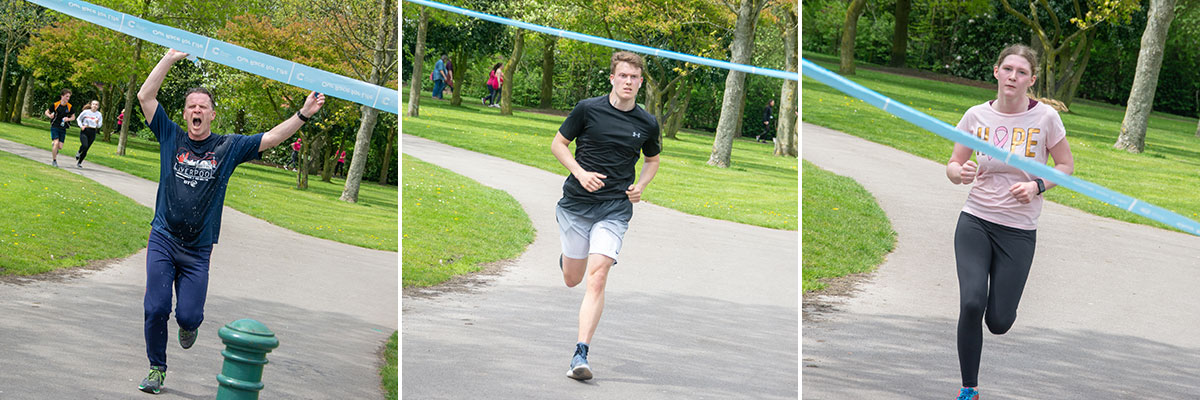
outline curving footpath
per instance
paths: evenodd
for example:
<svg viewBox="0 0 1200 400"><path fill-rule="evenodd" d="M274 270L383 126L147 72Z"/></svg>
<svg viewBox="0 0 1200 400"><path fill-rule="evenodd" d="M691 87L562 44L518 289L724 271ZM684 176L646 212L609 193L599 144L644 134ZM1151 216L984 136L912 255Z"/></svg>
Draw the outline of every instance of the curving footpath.
<svg viewBox="0 0 1200 400"><path fill-rule="evenodd" d="M382 347L397 326L397 253L370 250L295 233L226 207L223 214L221 242L214 247L204 322L194 348L184 351L178 345L174 321L169 324L166 389L157 398L211 399L215 396L224 346L216 334L224 324L243 318L253 318L267 325L282 344L267 356L270 363L264 369L262 399L383 399L378 371ZM0 399L125 399L153 397L136 389L148 371L143 335L143 303L146 253L144 249L126 259L113 261L96 272L81 272L62 281L32 280L24 284L0 284ZM152 209L158 184L89 162L82 171L71 166L63 169L102 183ZM49 151L0 139L0 150L49 164ZM72 154L63 153L69 162Z"/></svg>
<svg viewBox="0 0 1200 400"><path fill-rule="evenodd" d="M419 289L406 289L403 301L403 397L417 399L553 399L576 398L640 399L793 399L797 397L797 232L775 230L699 217L644 203L637 203L619 262L610 275L606 293L606 306L588 358L597 378L583 383L565 377L576 337L578 311L585 286L565 287L555 259L561 252L553 208L560 196L564 176L407 135L403 136L403 152L509 193L523 206L538 233L532 245L498 275L476 277L486 283L430 295ZM670 179L671 170L664 168L655 180Z"/></svg>
<svg viewBox="0 0 1200 400"><path fill-rule="evenodd" d="M1004 336L985 334L980 375L980 397L1010 399L1155 399L1194 398L1200 391L1200 333L1200 237L1107 219L1047 201L1039 222L1037 252L1014 327ZM817 301L834 303L835 311L806 313L803 336L803 398L808 399L951 399L961 386L956 349L958 289L954 260L953 231L969 187L947 182L943 165L849 135L805 123L803 158L829 171L855 179L874 195L899 234L896 249L870 278L849 298L816 297ZM1194 177L1179 186L1195 188ZM1080 161L1076 170L1087 169L1086 161Z"/></svg>

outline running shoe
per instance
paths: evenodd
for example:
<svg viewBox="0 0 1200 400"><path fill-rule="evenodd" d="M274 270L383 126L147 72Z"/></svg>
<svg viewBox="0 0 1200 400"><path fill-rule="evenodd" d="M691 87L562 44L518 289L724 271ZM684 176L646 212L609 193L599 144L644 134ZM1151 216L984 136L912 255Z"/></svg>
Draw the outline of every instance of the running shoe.
<svg viewBox="0 0 1200 400"><path fill-rule="evenodd" d="M960 394L955 400L979 400L979 392L974 388L967 388L965 387L961 389Z"/></svg>
<svg viewBox="0 0 1200 400"><path fill-rule="evenodd" d="M577 348L573 357L570 368L567 373L567 377L578 380L587 380L592 379L593 376L587 361L587 356L589 345L581 342L577 344Z"/></svg>
<svg viewBox="0 0 1200 400"><path fill-rule="evenodd" d="M193 346L195 342L198 335L198 329L194 330L185 330L181 328L178 333L178 339L180 344L183 349L188 349Z"/></svg>
<svg viewBox="0 0 1200 400"><path fill-rule="evenodd" d="M52 166L54 167L58 167L57 160L52 160Z"/></svg>
<svg viewBox="0 0 1200 400"><path fill-rule="evenodd" d="M139 390L148 393L155 394L159 394L164 384L166 367L152 366L149 375L143 380L139 386Z"/></svg>
<svg viewBox="0 0 1200 400"><path fill-rule="evenodd" d="M82 169L82 161L77 161L77 167L78 169Z"/></svg>

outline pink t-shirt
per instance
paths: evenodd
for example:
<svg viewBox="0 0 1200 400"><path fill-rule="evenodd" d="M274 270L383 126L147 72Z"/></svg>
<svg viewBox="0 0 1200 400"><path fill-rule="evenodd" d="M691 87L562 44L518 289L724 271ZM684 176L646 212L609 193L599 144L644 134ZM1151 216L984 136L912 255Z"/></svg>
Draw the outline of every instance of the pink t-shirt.
<svg viewBox="0 0 1200 400"><path fill-rule="evenodd" d="M973 134L992 145L1009 151L1014 157L1018 155L1033 159L1037 163L1046 164L1048 157L1048 149L1058 144L1066 135L1064 126L1056 110L1042 102L1023 112L1008 114L998 112L986 102L969 109L957 125L957 129ZM1035 196L1029 204L1021 204L1008 190L1015 183L1032 181L1035 177L992 157L976 151L976 160L979 170L962 211L990 222L1019 229L1030 230L1036 229L1043 202L1042 196Z"/></svg>
<svg viewBox="0 0 1200 400"><path fill-rule="evenodd" d="M293 150L296 151L300 151L301 147L301 139L297 139L292 145Z"/></svg>

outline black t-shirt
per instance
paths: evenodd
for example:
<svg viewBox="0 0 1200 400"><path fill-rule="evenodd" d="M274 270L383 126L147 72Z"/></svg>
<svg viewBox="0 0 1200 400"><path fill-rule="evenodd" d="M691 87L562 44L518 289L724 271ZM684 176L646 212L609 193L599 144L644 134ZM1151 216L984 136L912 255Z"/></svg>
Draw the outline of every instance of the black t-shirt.
<svg viewBox="0 0 1200 400"><path fill-rule="evenodd" d="M160 177L152 228L168 234L189 247L200 247L217 243L219 236L222 208L228 181L237 165L259 157L262 133L249 136L234 134L223 135L212 133L202 141L193 141L183 129L170 119L160 103L155 112L152 123L147 124L160 143Z"/></svg>
<svg viewBox="0 0 1200 400"><path fill-rule="evenodd" d="M57 101L47 110L54 114L51 123L51 128L64 128L62 125L62 120L66 117L73 115L70 103L61 103Z"/></svg>
<svg viewBox="0 0 1200 400"><path fill-rule="evenodd" d="M625 191L635 183L635 169L640 153L648 157L657 156L661 150L659 126L654 116L638 106L629 111L618 110L609 103L608 94L580 101L574 108L558 130L564 138L576 141L575 159L585 171L605 174L604 187L594 192L588 192L573 175L569 175L563 185L563 202L594 203L618 199L628 199Z"/></svg>

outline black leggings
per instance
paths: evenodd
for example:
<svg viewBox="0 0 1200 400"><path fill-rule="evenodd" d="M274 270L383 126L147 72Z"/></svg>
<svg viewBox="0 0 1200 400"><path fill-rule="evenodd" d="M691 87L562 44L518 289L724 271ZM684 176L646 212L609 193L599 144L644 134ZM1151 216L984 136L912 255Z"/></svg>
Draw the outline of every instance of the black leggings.
<svg viewBox="0 0 1200 400"><path fill-rule="evenodd" d="M989 330L997 335L1006 333L1015 322L1017 309L1033 260L1036 238L1036 230L1025 230L1013 228L986 221L962 211L956 229L954 243L960 291L960 313L957 329L957 343L963 387L978 387L978 374L983 337L982 324L985 320Z"/></svg>
<svg viewBox="0 0 1200 400"><path fill-rule="evenodd" d="M78 162L82 162L86 158L88 150L89 150L95 139L97 130L96 128L84 128L80 134L80 141L81 145L78 152Z"/></svg>

